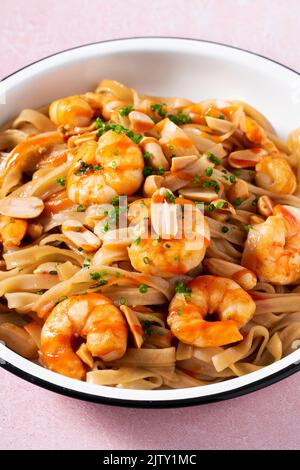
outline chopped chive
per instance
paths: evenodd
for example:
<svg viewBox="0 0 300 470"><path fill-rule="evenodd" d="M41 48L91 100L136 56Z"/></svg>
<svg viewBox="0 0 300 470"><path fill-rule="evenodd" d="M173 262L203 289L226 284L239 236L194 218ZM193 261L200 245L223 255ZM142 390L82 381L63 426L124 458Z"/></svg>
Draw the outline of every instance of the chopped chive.
<svg viewBox="0 0 300 470"><path fill-rule="evenodd" d="M143 170L143 174L145 178L146 177L152 174L153 172L153 171L152 167L148 166L145 166Z"/></svg>
<svg viewBox="0 0 300 470"><path fill-rule="evenodd" d="M215 204L216 208L220 209L224 207L225 203L225 201L219 201Z"/></svg>
<svg viewBox="0 0 300 470"><path fill-rule="evenodd" d="M212 153L208 151L206 153L210 161L215 164L218 165L221 163L221 160L218 158Z"/></svg>
<svg viewBox="0 0 300 470"><path fill-rule="evenodd" d="M232 204L236 207L242 204L243 203L243 199L241 198L237 198L233 200Z"/></svg>
<svg viewBox="0 0 300 470"><path fill-rule="evenodd" d="M161 166L159 166L158 170L158 174L162 176L165 174L165 171L163 167Z"/></svg>
<svg viewBox="0 0 300 470"><path fill-rule="evenodd" d="M213 169L212 167L208 167L205 169L205 173L207 177L211 177L213 173Z"/></svg>
<svg viewBox="0 0 300 470"><path fill-rule="evenodd" d="M103 232L108 232L109 230L109 225L108 221L106 221L103 226Z"/></svg>
<svg viewBox="0 0 300 470"><path fill-rule="evenodd" d="M139 144L143 137L144 136L140 133L138 134L136 134L131 137L130 137L133 142L137 144Z"/></svg>
<svg viewBox="0 0 300 470"><path fill-rule="evenodd" d="M250 225L245 225L243 228L244 230L248 232L252 229L253 229L253 226L249 224Z"/></svg>
<svg viewBox="0 0 300 470"><path fill-rule="evenodd" d="M98 171L102 169L102 166L98 164L97 165L93 165L93 169L94 171Z"/></svg>
<svg viewBox="0 0 300 470"><path fill-rule="evenodd" d="M96 126L96 129L101 130L105 125L104 121L100 118L98 116L95 122Z"/></svg>
<svg viewBox="0 0 300 470"><path fill-rule="evenodd" d="M64 186L65 186L66 182L66 177L60 177L62 178L57 178L56 181L59 185Z"/></svg>
<svg viewBox="0 0 300 470"><path fill-rule="evenodd" d="M143 293L147 293L148 289L148 286L144 284L140 284L139 288L139 292L145 294Z"/></svg>
<svg viewBox="0 0 300 470"><path fill-rule="evenodd" d="M82 161L81 160L79 169L75 171L75 175L82 175L87 173L88 171L93 169L93 166Z"/></svg>
<svg viewBox="0 0 300 470"><path fill-rule="evenodd" d="M48 274L52 275L56 275L59 273L55 270L52 270L48 272L50 273Z"/></svg>
<svg viewBox="0 0 300 470"><path fill-rule="evenodd" d="M98 134L97 132L98 138L102 136L104 132L111 130L117 134L119 134L123 133L129 137L134 143L139 144L143 137L143 135L139 133L140 134L135 134L130 130L125 128L121 125L116 123L109 123L105 124L100 119L99 123L99 127L97 127L97 120L96 122L96 126L98 129Z"/></svg>
<svg viewBox="0 0 300 470"><path fill-rule="evenodd" d="M85 211L85 207L83 205L79 204L76 209L77 212L84 212Z"/></svg>
<svg viewBox="0 0 300 470"><path fill-rule="evenodd" d="M174 196L168 191L167 191L165 195L166 198L169 202L174 203L176 202L176 200Z"/></svg>
<svg viewBox="0 0 300 470"><path fill-rule="evenodd" d="M214 205L210 203L205 209L209 212L211 212L215 210L215 206Z"/></svg>
<svg viewBox="0 0 300 470"><path fill-rule="evenodd" d="M101 278L101 274L98 272L92 272L94 273L90 273L90 276L92 280L99 280Z"/></svg>
<svg viewBox="0 0 300 470"><path fill-rule="evenodd" d="M220 189L218 183L215 181L204 181L202 184L203 187L206 188L213 187L216 193L218 193L219 189Z"/></svg>
<svg viewBox="0 0 300 470"><path fill-rule="evenodd" d="M109 281L102 279L104 280L101 280L97 283L89 287L94 288L95 288L103 286L109 283L107 282Z"/></svg>
<svg viewBox="0 0 300 470"><path fill-rule="evenodd" d="M164 110L163 109L164 104L154 104L150 106L152 111L157 113L159 117L164 118L165 118L166 114Z"/></svg>
<svg viewBox="0 0 300 470"><path fill-rule="evenodd" d="M176 281L175 292L177 293L190 294L191 292L191 288L187 286L186 285L183 281L178 281L177 283Z"/></svg>
<svg viewBox="0 0 300 470"><path fill-rule="evenodd" d="M91 259L92 258L88 257L84 260L83 267L89 267L91 264Z"/></svg>
<svg viewBox="0 0 300 470"><path fill-rule="evenodd" d="M252 206L256 206L258 202L258 199L260 198L256 197L255 197L252 202L252 204L251 202Z"/></svg>
<svg viewBox="0 0 300 470"><path fill-rule="evenodd" d="M135 244L139 245L141 241L141 237L139 235L134 241Z"/></svg>
<svg viewBox="0 0 300 470"><path fill-rule="evenodd" d="M236 176L232 175L229 176L229 180L231 183L235 183L236 181Z"/></svg>
<svg viewBox="0 0 300 470"><path fill-rule="evenodd" d="M145 152L144 153L144 159L148 160L152 157L152 153L148 151L147 151Z"/></svg>
<svg viewBox="0 0 300 470"><path fill-rule="evenodd" d="M197 184L198 182L199 184L199 176L197 175L195 175L193 179L193 183Z"/></svg>
<svg viewBox="0 0 300 470"><path fill-rule="evenodd" d="M149 264L150 261L148 257L143 257L143 260L144 264Z"/></svg>
<svg viewBox="0 0 300 470"><path fill-rule="evenodd" d="M128 105L130 106L123 107L119 109L119 113L121 117L123 117L128 116L128 115L133 109L133 105Z"/></svg>
<svg viewBox="0 0 300 470"><path fill-rule="evenodd" d="M114 206L118 206L119 204L119 196L114 196L111 202L111 204Z"/></svg>
<svg viewBox="0 0 300 470"><path fill-rule="evenodd" d="M226 233L230 230L229 229L227 226L223 226L221 230L222 230L222 233Z"/></svg>
<svg viewBox="0 0 300 470"><path fill-rule="evenodd" d="M168 116L167 116L171 121L177 125L181 125L189 123L191 120L189 116L185 114L182 110L178 110L177 114L168 114Z"/></svg>

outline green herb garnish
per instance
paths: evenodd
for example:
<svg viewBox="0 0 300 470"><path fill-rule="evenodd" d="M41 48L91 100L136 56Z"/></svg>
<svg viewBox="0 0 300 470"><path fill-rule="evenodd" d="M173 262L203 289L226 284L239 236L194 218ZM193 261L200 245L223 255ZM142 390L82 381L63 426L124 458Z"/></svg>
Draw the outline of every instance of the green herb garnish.
<svg viewBox="0 0 300 470"><path fill-rule="evenodd" d="M176 200L174 196L168 191L167 191L165 195L165 197L169 202L174 203L176 202Z"/></svg>
<svg viewBox="0 0 300 470"><path fill-rule="evenodd" d="M152 153L148 151L147 151L145 152L144 153L144 159L148 160L152 157Z"/></svg>
<svg viewBox="0 0 300 470"><path fill-rule="evenodd" d="M103 232L108 232L109 230L109 225L108 221L106 221L103 226Z"/></svg>
<svg viewBox="0 0 300 470"><path fill-rule="evenodd" d="M164 110L163 109L164 104L154 104L152 105L151 106L151 110L156 113L159 117L164 118L165 118L166 114Z"/></svg>
<svg viewBox="0 0 300 470"><path fill-rule="evenodd" d="M242 204L243 203L243 199L241 198L237 198L233 200L232 204L236 207Z"/></svg>
<svg viewBox="0 0 300 470"><path fill-rule="evenodd" d="M187 286L186 285L183 281L178 281L177 283L176 281L175 292L178 293L182 293L186 296L189 296L191 292L191 288Z"/></svg>
<svg viewBox="0 0 300 470"><path fill-rule="evenodd" d="M152 174L153 172L153 171L152 167L148 166L145 166L143 170L143 176L146 177Z"/></svg>
<svg viewBox="0 0 300 470"><path fill-rule="evenodd" d="M133 109L133 105L128 105L130 106L123 107L119 109L119 115L123 117L128 116L128 115Z"/></svg>
<svg viewBox="0 0 300 470"><path fill-rule="evenodd" d="M223 208L226 203L224 202L226 201L218 201L215 205L217 209L219 209Z"/></svg>
<svg viewBox="0 0 300 470"><path fill-rule="evenodd" d="M145 293L148 291L148 286L144 284L140 284L139 287L139 292L144 294Z"/></svg>
<svg viewBox="0 0 300 470"><path fill-rule="evenodd" d="M56 181L59 185L64 186L65 186L66 182L66 177L59 177L61 178L57 178Z"/></svg>
<svg viewBox="0 0 300 470"><path fill-rule="evenodd" d="M190 117L185 114L182 110L178 110L177 114L168 114L168 118L174 123L177 125L181 125L189 123L191 121Z"/></svg>
<svg viewBox="0 0 300 470"><path fill-rule="evenodd" d="M212 153L208 151L207 150L206 154L211 162L217 165L219 165L221 162L222 161L218 158Z"/></svg>
<svg viewBox="0 0 300 470"><path fill-rule="evenodd" d="M75 171L75 175L81 175L85 174L89 171L93 169L93 165L88 164L82 161L81 160L79 169Z"/></svg>
<svg viewBox="0 0 300 470"><path fill-rule="evenodd" d="M90 276L92 280L96 280L96 281L100 279L101 277L101 276L100 272L94 272L89 274L91 275Z"/></svg>
<svg viewBox="0 0 300 470"><path fill-rule="evenodd" d="M208 167L205 169L205 173L207 177L211 177L213 173L213 169L212 167Z"/></svg>
<svg viewBox="0 0 300 470"><path fill-rule="evenodd" d="M141 241L141 237L139 235L134 241L135 244L139 245Z"/></svg>

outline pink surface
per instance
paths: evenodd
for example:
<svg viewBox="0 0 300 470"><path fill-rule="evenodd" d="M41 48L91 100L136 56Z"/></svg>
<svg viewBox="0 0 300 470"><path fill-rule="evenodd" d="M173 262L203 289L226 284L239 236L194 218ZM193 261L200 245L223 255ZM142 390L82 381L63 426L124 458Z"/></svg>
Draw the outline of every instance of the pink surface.
<svg viewBox="0 0 300 470"><path fill-rule="evenodd" d="M226 402L187 409L167 410L143 410L123 409L85 403L51 393L27 383L0 369L0 401L2 405L0 417L0 449L7 449L151 449L189 449L193 448L214 449L243 449L247 448L264 449L300 449L300 373L273 386L250 395ZM298 0L116 0L63 0L1 0L0 57L0 78L37 59L66 48L89 42L120 37L160 35L181 36L213 40L249 49L270 57L300 71L300 38L299 21L300 5Z"/></svg>

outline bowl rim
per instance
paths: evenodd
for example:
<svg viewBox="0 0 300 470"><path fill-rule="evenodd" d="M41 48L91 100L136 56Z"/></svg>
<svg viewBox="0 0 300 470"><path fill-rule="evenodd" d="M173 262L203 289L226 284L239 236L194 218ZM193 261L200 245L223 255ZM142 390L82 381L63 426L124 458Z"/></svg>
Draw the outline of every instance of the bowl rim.
<svg viewBox="0 0 300 470"><path fill-rule="evenodd" d="M299 371L300 369L300 360L285 366L281 369L264 377L241 386L234 387L233 389L196 397L180 398L178 399L168 398L161 400L144 399L140 400L134 399L109 397L77 390L74 388L55 383L54 377L59 375L47 370L53 377L53 382L50 377L48 380L33 374L6 360L0 364L2 368L27 381L46 389L63 395L91 402L125 407L140 408L172 408L204 404L221 401L241 396L253 392L271 385ZM238 51L258 57L266 61L277 65L295 74L299 77L300 73L292 68L275 60L258 53L242 48L219 42L208 40L185 37L163 36L147 36L125 37L110 39L83 44L62 50L43 57L24 66L16 70L0 79L0 84L4 83L9 78L34 65L56 56L90 46L94 46L103 44L128 41L151 40L158 40L191 41L197 43L208 44ZM224 382L232 382L238 378L234 378ZM246 376L257 373L253 372ZM139 391L144 393L150 391ZM264 369L271 367L267 366Z"/></svg>

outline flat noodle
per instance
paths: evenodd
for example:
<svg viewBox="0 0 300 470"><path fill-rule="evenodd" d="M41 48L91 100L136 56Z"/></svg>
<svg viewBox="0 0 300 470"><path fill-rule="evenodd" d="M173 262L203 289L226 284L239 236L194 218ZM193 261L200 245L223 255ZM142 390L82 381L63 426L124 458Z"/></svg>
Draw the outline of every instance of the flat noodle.
<svg viewBox="0 0 300 470"><path fill-rule="evenodd" d="M7 269L11 269L17 267L23 268L34 263L40 263L50 261L64 261L69 260L74 262L79 265L83 262L83 255L76 254L69 250L63 249L58 248L50 246L34 246L32 247L23 249L3 255L6 265Z"/></svg>
<svg viewBox="0 0 300 470"><path fill-rule="evenodd" d="M286 142L278 137L268 120L250 105L241 101L204 100L196 104L183 98L155 97L142 94L113 80L103 80L95 91L59 100L38 110L25 109L0 131L0 237L3 245L0 263L0 339L12 345L14 350L35 361L39 350L41 364L56 370L44 349L49 321L52 343L65 334L63 320L56 338L54 332L58 322L51 323L57 314L67 315L71 330L76 319L76 341L70 340L76 360L76 377L93 384L128 389L156 390L203 386L251 373L279 360L300 346L300 275L298 246L300 229L300 129L293 131ZM230 317L242 335L227 338L226 330L207 339L205 331L213 325L214 317L205 308L221 297L215 290L220 278L226 283L234 282L240 290L235 292L227 308L237 308L246 321L239 323ZM245 254L249 239L276 210L287 217L284 232L265 240L270 249L249 268ZM179 225L186 202L195 209L197 203L203 214L200 240L189 240L188 232L174 243ZM215 276L211 293L209 286L202 295L195 286L192 296L188 282L208 274ZM246 313L246 304L238 304L241 291L247 291L255 303L252 315ZM288 257L279 257L273 268L260 274L260 263L272 261L278 250ZM175 299L188 305L187 311L179 307L177 313L179 325L172 322ZM278 272L297 273L287 282L274 277ZM163 219L153 204L159 200L164 202ZM82 327L85 311L95 302L96 306ZM122 207L119 196L127 193L129 206ZM144 236L149 227L153 229L151 244ZM70 370L62 362L59 371L69 376ZM279 235L284 238L283 247L272 240ZM204 313L194 309L194 302L203 304ZM91 320L100 315L110 312L105 320ZM124 228L121 213L130 225ZM111 337L114 348L109 351ZM89 322L95 322L89 331Z"/></svg>
<svg viewBox="0 0 300 470"><path fill-rule="evenodd" d="M264 327L260 326L254 326L249 332L245 339L236 346L224 350L224 351L213 356L212 361L217 371L222 371L228 367L246 357L250 354L253 343L253 340L257 337L263 338L263 346L264 348L269 339L269 334L268 330ZM259 350L257 354L261 354Z"/></svg>
<svg viewBox="0 0 300 470"><path fill-rule="evenodd" d="M142 366L147 367L169 367L175 364L176 356L176 351L174 347L159 349L140 349L128 348L126 354L120 359L115 363L119 365L138 367Z"/></svg>
<svg viewBox="0 0 300 470"><path fill-rule="evenodd" d="M55 126L47 116L38 111L29 109L24 109L17 118L12 124L12 127L17 129L23 127L27 124L31 124L35 129L41 133L44 132L55 131Z"/></svg>
<svg viewBox="0 0 300 470"><path fill-rule="evenodd" d="M87 373L87 382L98 385L115 386L117 385L121 388L130 388L148 390L159 388L162 384L162 380L159 375L142 368L136 367L121 367L117 370L112 369L104 370L96 370Z"/></svg>

